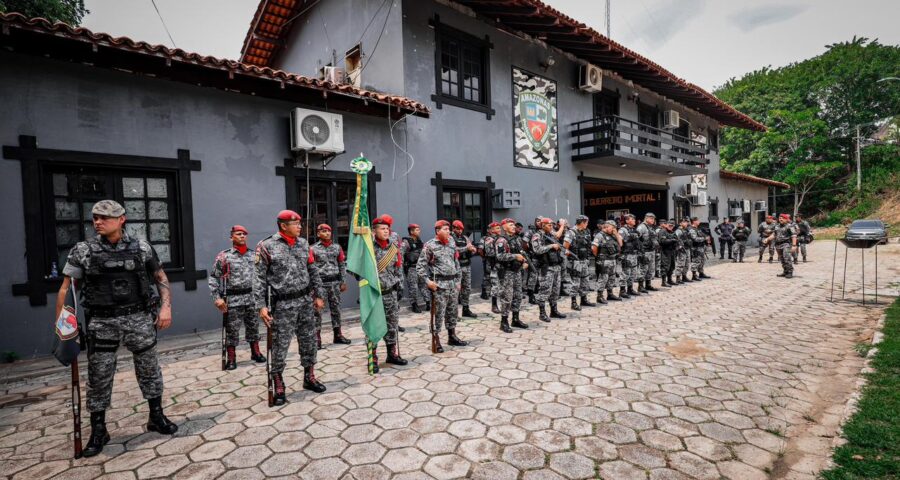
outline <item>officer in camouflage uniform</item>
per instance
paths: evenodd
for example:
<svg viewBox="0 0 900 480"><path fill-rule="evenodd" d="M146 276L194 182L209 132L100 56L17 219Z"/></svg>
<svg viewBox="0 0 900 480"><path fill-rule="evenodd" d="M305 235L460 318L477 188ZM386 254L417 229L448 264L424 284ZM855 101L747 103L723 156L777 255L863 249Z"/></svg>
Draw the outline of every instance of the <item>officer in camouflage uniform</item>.
<svg viewBox="0 0 900 480"><path fill-rule="evenodd" d="M580 214L576 219L575 228L567 231L563 244L564 248L574 254L569 261L573 264L572 273L573 284L570 293L572 309L578 311L583 306L588 307L597 306L589 301L587 295L594 290L592 274L594 270L595 261L591 249L592 238L588 227L589 217ZM576 298L580 297L581 304L580 307Z"/></svg>
<svg viewBox="0 0 900 480"><path fill-rule="evenodd" d="M575 257L570 250L563 249L560 282L560 297L569 296L573 294L573 275ZM570 230L572 230L566 219L562 218L552 224L554 232L562 226L563 233L559 238L561 245Z"/></svg>
<svg viewBox="0 0 900 480"><path fill-rule="evenodd" d="M488 294L491 300L492 310L493 313L500 313L497 301L498 292L497 291L499 282L497 275L497 264L495 243L500 234L500 222L493 222L489 225L487 235L483 236L477 247L478 253L482 258L484 267L484 275L482 285L483 291Z"/></svg>
<svg viewBox="0 0 900 480"><path fill-rule="evenodd" d="M500 329L506 333L511 333L511 326L518 328L527 329L528 325L520 320L519 315L522 296L522 287L524 271L529 268L528 256L525 251L523 241L516 231L515 221L509 217L500 222L504 233L497 238L494 245L496 256L496 273L499 284L497 288L501 317ZM508 323L510 311L512 315L512 324Z"/></svg>
<svg viewBox="0 0 900 480"><path fill-rule="evenodd" d="M253 255L249 253L246 241L248 232L242 225L234 225L231 229L232 248L221 251L216 257L208 283L215 307L226 315L225 330L226 359L225 370L234 370L236 366L236 347L239 343L240 327L244 325L246 338L251 348L251 359L258 363L264 363L266 359L259 350L259 321L252 296L252 285L254 273Z"/></svg>
<svg viewBox="0 0 900 480"><path fill-rule="evenodd" d="M798 264L799 256L798 254L802 254L803 262L807 263L807 250L806 245L812 241L811 227L809 223L805 221L801 215L797 214L794 218L794 224L797 230L798 238L798 249L800 250L793 253L793 260L794 264Z"/></svg>
<svg viewBox="0 0 900 480"><path fill-rule="evenodd" d="M179 428L165 417L162 406L163 380L158 361L156 345L157 331L168 328L171 323L171 302L169 282L154 249L145 241L131 237L122 230L126 221L124 208L113 200L101 200L92 207L93 225L98 236L76 244L71 250L63 270L64 279L57 296L56 313L57 319L73 280L82 294L82 303L87 321L88 375L87 407L90 412L92 433L82 454L87 458L99 454L110 439L105 422L105 412L110 405L119 344L123 344L132 354L138 384L149 405L147 430L171 435ZM154 309L158 299L159 303L158 316ZM151 284L155 285L157 292L152 291Z"/></svg>
<svg viewBox="0 0 900 480"><path fill-rule="evenodd" d="M525 288L528 295L529 304L537 304L536 296L540 273L537 263L530 268L525 271ZM540 224L542 217L535 217L534 225L529 225L527 230L522 230L520 234L524 243L524 247L526 252L530 253L532 236L541 231Z"/></svg>
<svg viewBox="0 0 900 480"><path fill-rule="evenodd" d="M437 352L442 354L443 348L440 343L439 335L442 325L446 326L448 333L448 344L452 346L465 346L469 344L458 338L455 331L458 318L458 301L461 278L461 269L459 264L457 247L451 237L450 228L450 223L445 220L440 220L435 223L435 238L426 242L416 265L416 270L419 276L425 280L427 288L431 290L434 304L435 314L432 330Z"/></svg>
<svg viewBox="0 0 900 480"><path fill-rule="evenodd" d="M678 240L673 230L674 224L674 220L662 220L662 224L658 234L658 242L660 246L660 256L659 260L661 272L662 287L669 287L674 286L675 282L672 276L675 272L676 260L676 253L678 244Z"/></svg>
<svg viewBox="0 0 900 480"><path fill-rule="evenodd" d="M691 256L691 241L689 235L690 218L684 216L680 221L679 228L675 229L676 239L676 268L675 266L676 283L681 284L692 281L688 275L690 270Z"/></svg>
<svg viewBox="0 0 900 480"><path fill-rule="evenodd" d="M557 302L559 297L563 259L562 246L558 238L563 234L564 225L554 232L551 218L541 218L541 230L533 234L531 238L531 247L530 251L533 258L540 258L540 276L538 282L539 290L536 296L540 312L539 319L545 322L549 322L551 318L567 318L564 314L559 312ZM545 305L549 301L551 309L550 317L547 316Z"/></svg>
<svg viewBox="0 0 900 480"><path fill-rule="evenodd" d="M765 239L769 238L774 232L777 225L773 216L767 215L765 222L759 225L758 229L759 241L759 252L758 263L761 263L766 249L768 249L769 257L768 259L769 263L773 263L774 251L774 245L770 242L766 244Z"/></svg>
<svg viewBox="0 0 900 480"><path fill-rule="evenodd" d="M591 249L596 259L597 282L597 301L601 304L608 304L607 300L616 301L622 300L612 292L617 285L616 271L618 258L622 245L622 240L617 231L615 221L610 220L602 223L600 229L593 238ZM607 299L602 298L604 288L607 293Z"/></svg>
<svg viewBox="0 0 900 480"><path fill-rule="evenodd" d="M332 228L327 224L322 223L317 228L317 235L319 239L311 248L313 253L326 296L325 299L330 312L334 344L351 344L350 340L343 336L341 318L341 293L347 291L347 286L344 280L346 275L346 256L341 246L333 242L332 235ZM323 349L321 336L322 322L322 311L315 310L317 347Z"/></svg>
<svg viewBox="0 0 900 480"><path fill-rule="evenodd" d="M398 344L399 312L400 305L399 294L403 279L402 270L403 265L400 246L391 240L390 227L381 216L372 221L374 240L373 244L387 326L387 332L384 337L387 351L387 363L398 365L407 365L407 361L400 356ZM378 369L377 354L375 358L376 374Z"/></svg>
<svg viewBox="0 0 900 480"><path fill-rule="evenodd" d="M452 224L452 238L456 246L458 253L458 260L461 270L461 279L459 299L459 303L462 307L462 317L477 318L477 315L472 312L469 307L469 303L471 294L471 260L474 254L477 250L470 240L464 233L465 225L459 220L454 220Z"/></svg>
<svg viewBox="0 0 900 480"><path fill-rule="evenodd" d="M706 256L706 248L710 240L700 227L700 219L694 216L691 220L691 226L688 230L688 234L691 244L691 270L694 282L706 278L711 278L704 273L704 269Z"/></svg>
<svg viewBox="0 0 900 480"><path fill-rule="evenodd" d="M640 245L639 261L640 269L638 276L638 292L646 293L659 290L652 286L652 280L656 272L656 253L659 247L658 239L655 228L656 216L651 211L645 214L644 221L636 227L635 232L638 236Z"/></svg>
<svg viewBox="0 0 900 480"><path fill-rule="evenodd" d="M738 220L737 226L732 233L732 235L736 243L733 259L733 263L738 262L743 263L743 259L751 233L750 228L746 227L743 220Z"/></svg>
<svg viewBox="0 0 900 480"><path fill-rule="evenodd" d="M404 274L406 281L406 289L409 299L411 308L414 313L421 313L424 306L430 304L430 290L428 290L423 279L416 273L416 265L424 244L420 237L421 233L421 229L419 225L412 223L408 225L408 236L403 238L401 245L401 250L403 258L403 264Z"/></svg>
<svg viewBox="0 0 900 480"><path fill-rule="evenodd" d="M314 255L305 238L300 237L300 215L290 210L282 210L277 217L278 232L258 243L256 249L256 273L253 288L254 299L261 317L268 327L273 329L273 349L270 372L274 386L274 405L282 405L286 402L285 387L283 376L289 346L293 337L298 339L301 361L304 371L303 388L318 393L324 392L327 388L316 379L314 369L317 359L316 327L314 309L321 310L324 306L325 293Z"/></svg>
<svg viewBox="0 0 900 480"><path fill-rule="evenodd" d="M793 278L793 255L797 252L798 236L798 230L796 226L791 223L790 215L786 214L781 214L778 221L778 225L775 230L766 240L766 244L773 244L783 268L783 273L776 275L780 277Z"/></svg>
<svg viewBox="0 0 900 480"><path fill-rule="evenodd" d="M625 224L619 230L619 234L623 242L621 259L620 298L627 298L640 295L634 288L634 283L637 279L640 273L639 266L639 257L642 252L640 242L640 238L635 229L636 220L634 215L630 214L625 214Z"/></svg>

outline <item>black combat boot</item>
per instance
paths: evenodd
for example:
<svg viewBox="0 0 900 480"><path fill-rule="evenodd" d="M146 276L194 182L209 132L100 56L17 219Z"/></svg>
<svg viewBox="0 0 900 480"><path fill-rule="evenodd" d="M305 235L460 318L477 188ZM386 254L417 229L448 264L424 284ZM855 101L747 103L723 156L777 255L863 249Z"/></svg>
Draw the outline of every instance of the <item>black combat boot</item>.
<svg viewBox="0 0 900 480"><path fill-rule="evenodd" d="M667 278L666 276L662 276L661 279L661 287L669 287Z"/></svg>
<svg viewBox="0 0 900 480"><path fill-rule="evenodd" d="M587 295L582 295L580 298L581 306L584 307L592 307L596 306L596 304L589 301Z"/></svg>
<svg viewBox="0 0 900 480"><path fill-rule="evenodd" d="M660 290L652 286L652 280L647 280L649 281L645 281L645 289L649 292L658 291Z"/></svg>
<svg viewBox="0 0 900 480"><path fill-rule="evenodd" d="M713 278L705 274L705 272L701 270L699 273L700 278L705 279L710 279Z"/></svg>
<svg viewBox="0 0 900 480"><path fill-rule="evenodd" d="M149 418L146 427L148 431L158 432L162 434L171 435L177 432L178 426L170 421L163 413L162 401L161 397L156 397L148 399L149 409Z"/></svg>
<svg viewBox="0 0 900 480"><path fill-rule="evenodd" d="M628 290L625 286L620 286L619 289L619 298L623 299L629 299L630 297Z"/></svg>
<svg viewBox="0 0 900 480"><path fill-rule="evenodd" d="M769 257L768 262L768 263L772 264L770 263L773 263L773 257Z"/></svg>
<svg viewBox="0 0 900 480"><path fill-rule="evenodd" d="M423 311L422 310L416 301L411 304L411 309L413 313L420 313Z"/></svg>
<svg viewBox="0 0 900 480"><path fill-rule="evenodd" d="M250 341L251 353L251 360L257 363L266 363L266 357L262 354L260 350L259 341Z"/></svg>
<svg viewBox="0 0 900 480"><path fill-rule="evenodd" d="M538 303L537 302L535 298L535 295L533 291L528 291L528 303L533 305Z"/></svg>
<svg viewBox="0 0 900 480"><path fill-rule="evenodd" d="M321 393L326 391L326 386L317 380L315 376L314 369L313 365L308 367L304 367L304 371L303 388L317 393Z"/></svg>
<svg viewBox="0 0 900 480"><path fill-rule="evenodd" d="M602 290L598 290L596 296L596 300L597 304L604 305L608 304L608 300L604 299L603 292Z"/></svg>
<svg viewBox="0 0 900 480"><path fill-rule="evenodd" d="M491 309L492 313L498 314L502 313L498 306L497 298L495 297L491 297L491 305L492 305Z"/></svg>
<svg viewBox="0 0 900 480"><path fill-rule="evenodd" d="M667 276L667 282L669 287L673 287L678 282L673 281L672 275L671 274Z"/></svg>
<svg viewBox="0 0 900 480"><path fill-rule="evenodd" d="M351 340L347 338L342 335L342 329L339 327L333 329L333 344L343 344L347 345L351 343Z"/></svg>
<svg viewBox="0 0 900 480"><path fill-rule="evenodd" d="M398 332L401 332L402 333L406 331L405 328L399 325L398 326Z"/></svg>
<svg viewBox="0 0 900 480"><path fill-rule="evenodd" d="M607 294L606 296L608 301L621 301L622 299L614 294L613 290L611 289L607 289ZM602 293L598 292L598 301L600 301L600 298L601 294Z"/></svg>
<svg viewBox="0 0 900 480"><path fill-rule="evenodd" d="M528 325L521 321L519 317L519 312L513 312L512 315L512 321L511 325L516 328L524 329L528 329Z"/></svg>
<svg viewBox="0 0 900 480"><path fill-rule="evenodd" d="M104 446L111 440L105 424L105 411L90 412L91 435L82 453L84 457L92 457L102 452Z"/></svg>
<svg viewBox="0 0 900 480"><path fill-rule="evenodd" d="M480 298L484 300L487 300L489 297L486 287L482 287Z"/></svg>
<svg viewBox="0 0 900 480"><path fill-rule="evenodd" d="M508 319L508 316L504 315L501 318L500 325L500 329L505 333L512 333L512 329L510 327Z"/></svg>
<svg viewBox="0 0 900 480"><path fill-rule="evenodd" d="M232 370L236 369L236 354L234 346L226 346L226 361L225 365L224 370Z"/></svg>
<svg viewBox="0 0 900 480"><path fill-rule="evenodd" d="M696 282L701 280L697 273L696 272L692 272L692 276L690 281Z"/></svg>
<svg viewBox="0 0 900 480"><path fill-rule="evenodd" d="M627 294L630 296L634 296L636 297L640 295L640 293L634 289L634 288L633 284L629 283L627 287Z"/></svg>
<svg viewBox="0 0 900 480"><path fill-rule="evenodd" d="M550 317L553 318L563 319L566 318L566 315L559 312L558 307L556 303L552 303L551 305L550 303L551 310Z"/></svg>
<svg viewBox="0 0 900 480"><path fill-rule="evenodd" d="M400 356L398 347L396 343L387 343L387 355L386 362L392 364L402 366L407 365L408 361L404 359Z"/></svg>
<svg viewBox="0 0 900 480"><path fill-rule="evenodd" d="M474 318L478 318L477 314L473 313L468 305L466 305L462 307L462 315L463 317Z"/></svg>
<svg viewBox="0 0 900 480"><path fill-rule="evenodd" d="M272 373L272 380L274 388L273 401L273 406L280 406L286 404L285 386L282 374L278 373Z"/></svg>
<svg viewBox="0 0 900 480"><path fill-rule="evenodd" d="M448 344L452 346L467 346L468 342L462 340L456 336L455 329L448 329Z"/></svg>
<svg viewBox="0 0 900 480"><path fill-rule="evenodd" d="M758 259L758 263L762 263L762 255L760 255Z"/></svg>
<svg viewBox="0 0 900 480"><path fill-rule="evenodd" d="M438 353L442 353L445 351L444 350L441 344L439 335L437 334L433 334L432 336L432 340L435 346L435 352Z"/></svg>
<svg viewBox="0 0 900 480"><path fill-rule="evenodd" d="M324 349L321 338L321 331L317 329L316 335L317 349L320 350Z"/></svg>
<svg viewBox="0 0 900 480"><path fill-rule="evenodd" d="M547 316L545 306L544 304L539 304L539 320L543 321L544 322L550 322L550 318Z"/></svg>
<svg viewBox="0 0 900 480"><path fill-rule="evenodd" d="M571 296L571 309L574 311L580 311L581 309L575 296Z"/></svg>

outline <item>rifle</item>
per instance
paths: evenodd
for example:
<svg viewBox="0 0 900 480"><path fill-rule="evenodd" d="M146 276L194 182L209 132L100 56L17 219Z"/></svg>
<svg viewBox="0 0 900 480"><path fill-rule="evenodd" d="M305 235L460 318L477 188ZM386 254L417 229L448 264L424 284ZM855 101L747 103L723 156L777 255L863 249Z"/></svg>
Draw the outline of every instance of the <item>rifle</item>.
<svg viewBox="0 0 900 480"><path fill-rule="evenodd" d="M73 420L73 431L74 453L74 458L79 459L83 457L82 447L81 408L80 379L77 356L71 363L71 370L72 394L73 400L72 404Z"/></svg>
<svg viewBox="0 0 900 480"><path fill-rule="evenodd" d="M221 368L224 372L226 368L227 358L226 335L227 315L228 317L227 308L227 264L226 262L225 272L223 272L223 282L222 297L225 302L226 307L226 311L222 313L222 323L221 346Z"/></svg>
<svg viewBox="0 0 900 480"><path fill-rule="evenodd" d="M71 372L71 389L72 401L74 458L78 459L82 457L81 403L80 380L77 358L82 349L83 331L77 317L77 294L74 279L64 301L63 306L56 320L53 354L64 366L70 366Z"/></svg>
<svg viewBox="0 0 900 480"><path fill-rule="evenodd" d="M267 343L266 368L267 378L268 400L268 406L270 407L274 406L274 386L271 371L271 354L273 338L271 327L267 326ZM271 288L267 288L267 302L266 300L267 307L271 307ZM270 310L270 316L273 314Z"/></svg>
<svg viewBox="0 0 900 480"><path fill-rule="evenodd" d="M429 325L431 337L431 350L432 354L437 354L437 342L435 334L435 330L436 304L435 300L436 290L431 292L431 300L430 321Z"/></svg>

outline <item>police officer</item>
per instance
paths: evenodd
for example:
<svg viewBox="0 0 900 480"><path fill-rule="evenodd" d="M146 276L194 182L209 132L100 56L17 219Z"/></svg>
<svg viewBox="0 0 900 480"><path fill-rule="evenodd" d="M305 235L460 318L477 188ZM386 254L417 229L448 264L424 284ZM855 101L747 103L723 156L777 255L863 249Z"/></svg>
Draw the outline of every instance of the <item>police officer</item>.
<svg viewBox="0 0 900 480"><path fill-rule="evenodd" d="M311 247L323 286L326 295L325 299L330 312L334 344L351 344L350 340L343 336L341 321L341 293L347 291L347 286L344 280L346 275L346 256L341 246L333 242L332 235L332 228L327 224L322 223L317 228L318 241ZM323 349L321 336L322 318L322 311L315 310L317 344L319 349Z"/></svg>
<svg viewBox="0 0 900 480"><path fill-rule="evenodd" d="M581 309L581 306L591 307L597 305L588 300L588 295L594 288L592 284L592 277L595 261L593 257L591 246L592 240L590 231L588 227L589 217L580 214L576 219L575 228L567 230L563 245L565 249L571 252L572 274L571 308L576 311ZM580 307L576 298L580 297L581 305Z"/></svg>
<svg viewBox="0 0 900 480"><path fill-rule="evenodd" d="M442 325L446 327L448 334L448 344L452 346L465 346L469 344L458 338L455 331L458 318L458 302L461 279L461 269L459 264L457 248L451 237L450 228L450 223L445 220L438 220L435 224L435 238L426 242L415 269L419 276L425 280L427 288L431 290L432 300L435 304L435 316L432 328L434 341L438 353L443 353L443 348L440 343L439 335Z"/></svg>
<svg viewBox="0 0 900 480"><path fill-rule="evenodd" d="M640 271L638 275L638 292L646 293L659 290L652 286L652 280L656 271L656 253L659 247L658 239L655 228L656 218L655 213L649 212L645 214L643 222L635 228L635 233L638 235L640 247L639 260Z"/></svg>
<svg viewBox="0 0 900 480"><path fill-rule="evenodd" d="M798 241L798 230L796 226L792 224L790 215L786 214L780 214L777 225L774 231L765 241L766 244L773 244L783 268L783 273L776 275L780 277L793 278L793 254L796 253Z"/></svg>
<svg viewBox="0 0 900 480"><path fill-rule="evenodd" d="M625 223L619 230L619 234L623 241L621 259L620 298L630 298L630 296L639 296L638 292L634 290L634 283L637 279L639 274L638 257L641 252L640 239L635 230L636 219L634 215L630 214L624 215Z"/></svg>
<svg viewBox="0 0 900 480"><path fill-rule="evenodd" d="M733 233L735 226L731 223L731 219L726 216L723 222L719 224L715 227L715 231L718 235L720 250L720 259L724 259L725 251L727 246L728 259L733 259L732 251L734 243Z"/></svg>
<svg viewBox="0 0 900 480"><path fill-rule="evenodd" d="M806 245L811 242L812 239L810 223L806 222L800 214L794 216L794 224L797 228L798 240L798 246L799 252L795 251L793 254L793 260L794 264L798 264L798 253L802 254L803 262L806 263L807 259L807 250Z"/></svg>
<svg viewBox="0 0 900 480"><path fill-rule="evenodd" d="M535 263L525 273L526 278L525 282L525 286L528 296L529 304L537 304L536 296L540 274L540 270L537 257L533 258ZM534 223L528 226L527 230L523 229L520 234L522 237L524 247L526 252L531 253L531 240L534 235L541 231L541 221L543 217L539 216L534 218Z"/></svg>
<svg viewBox="0 0 900 480"><path fill-rule="evenodd" d="M267 359L260 353L259 342L259 321L252 296L252 287L254 272L253 255L248 250L246 241L248 233L245 227L235 224L230 230L232 247L218 253L208 280L209 288L216 308L226 315L225 330L226 359L225 370L232 370L236 368L236 347L239 342L240 328L243 324L245 331L245 337L251 348L251 359L258 363L264 363Z"/></svg>
<svg viewBox="0 0 900 480"><path fill-rule="evenodd" d="M658 242L660 246L660 258L659 258L661 274L661 285L665 287L675 286L676 282L672 277L675 271L678 240L674 231L674 220L662 220L662 224L658 234Z"/></svg>
<svg viewBox="0 0 900 480"><path fill-rule="evenodd" d="M493 313L501 313L498 306L497 298L498 294L497 290L498 286L496 250L495 244L500 234L500 222L493 222L489 225L487 234L480 241L478 247L478 254L482 257L484 268L483 288L491 300L492 310Z"/></svg>
<svg viewBox="0 0 900 480"><path fill-rule="evenodd" d="M472 312L469 307L469 303L471 294L471 259L477 250L468 237L464 233L465 227L462 221L458 220L454 220L452 224L452 237L457 249L459 253L458 260L461 270L461 282L460 287L459 302L462 307L462 317L477 318L477 315Z"/></svg>
<svg viewBox="0 0 900 480"><path fill-rule="evenodd" d="M573 295L573 283L572 279L574 266L575 256L570 250L563 248L562 258L563 262L560 271L560 297ZM565 238L572 229L572 228L566 219L560 218L558 221L553 223L552 227L554 231L558 230L560 226L563 226L562 232L558 239L561 244L564 244Z"/></svg>
<svg viewBox="0 0 900 480"><path fill-rule="evenodd" d="M318 393L324 392L327 388L316 378L314 369L317 359L316 325L313 309L321 310L324 306L325 293L314 254L305 238L301 238L300 215L290 210L282 210L276 217L278 232L259 242L256 248L256 274L253 286L253 294L260 316L269 328L273 329L273 350L270 371L274 388L274 405L283 405L286 401L285 386L283 374L286 364L286 358L292 338L297 337L304 374L303 388Z"/></svg>
<svg viewBox="0 0 900 480"><path fill-rule="evenodd" d="M157 330L169 328L172 319L169 281L152 246L145 241L130 236L122 230L126 221L124 207L112 200L101 200L92 207L93 227L98 235L76 244L71 250L63 270L64 279L57 296L56 313L58 318L72 281L80 289L87 323L88 363L87 407L90 412L92 433L82 454L87 458L99 454L110 439L105 422L105 412L109 408L116 369L116 351L121 343L132 353L138 384L149 405L147 430L171 435L179 428L165 417L162 405L163 381L156 350ZM158 315L154 310L158 299L159 303Z"/></svg>
<svg viewBox="0 0 900 480"><path fill-rule="evenodd" d="M402 273L403 263L400 246L391 238L389 226L383 216L372 220L374 239L373 244L387 326L387 332L384 337L387 351L387 363L398 365L407 365L407 361L400 356L398 345L399 333L399 312L400 304L399 295L403 278ZM377 355L375 360L376 374L378 369Z"/></svg>
<svg viewBox="0 0 900 480"><path fill-rule="evenodd" d="M528 325L520 320L519 315L523 290L521 286L523 279L524 271L530 267L522 238L516 232L515 220L507 218L500 223L504 233L496 239L495 245L498 286L497 291L501 316L500 329L507 334L512 331L510 326L518 328L527 329ZM510 311L512 315L512 324L508 323Z"/></svg>
<svg viewBox="0 0 900 480"><path fill-rule="evenodd" d="M712 278L705 274L704 269L706 257L706 247L711 241L700 227L700 221L698 217L691 218L691 225L688 230L688 234L691 244L691 270L693 277L692 281L696 281L706 278Z"/></svg>
<svg viewBox="0 0 900 480"><path fill-rule="evenodd" d="M690 270L691 258L691 241L689 235L689 231L690 219L687 217L683 217L680 222L680 226L676 231L676 279L677 283L681 284L692 281L688 276Z"/></svg>
<svg viewBox="0 0 900 480"><path fill-rule="evenodd" d="M737 225L732 234L736 244L736 251L732 261L743 263L743 258L746 251L746 247L751 234L750 228L746 227L743 220L738 220Z"/></svg>
<svg viewBox="0 0 900 480"><path fill-rule="evenodd" d="M758 229L759 239L759 252L758 263L761 263L766 249L768 248L769 257L768 259L769 263L773 263L774 249L774 244L770 242L765 242L766 239L770 237L774 233L776 226L775 221L773 216L767 215L765 222L759 225Z"/></svg>
<svg viewBox="0 0 900 480"><path fill-rule="evenodd" d="M593 238L591 249L596 259L597 282L597 303L606 304L610 301L618 301L622 300L612 292L617 285L616 271L617 262L623 242L616 229L616 221L610 220L602 223L600 229ZM605 289L608 297L604 301L603 294Z"/></svg>
<svg viewBox="0 0 900 480"><path fill-rule="evenodd" d="M429 296L429 291L425 285L425 281L420 278L416 272L415 267L422 250L424 244L420 237L421 233L421 229L419 225L412 223L408 225L408 236L402 239L401 250L403 257L403 266L406 283L407 295L409 298L411 308L414 313L421 313L424 306L430 303Z"/></svg>
<svg viewBox="0 0 900 480"><path fill-rule="evenodd" d="M557 237L562 234L563 226L554 232L551 218L543 217L540 222L541 230L532 234L531 241L531 255L540 259L540 268L538 284L539 290L535 296L540 310L539 320L549 322L551 318L566 318L565 314L559 313L557 304L560 290L562 261L562 246ZM545 305L549 301L551 309L550 317L547 316Z"/></svg>

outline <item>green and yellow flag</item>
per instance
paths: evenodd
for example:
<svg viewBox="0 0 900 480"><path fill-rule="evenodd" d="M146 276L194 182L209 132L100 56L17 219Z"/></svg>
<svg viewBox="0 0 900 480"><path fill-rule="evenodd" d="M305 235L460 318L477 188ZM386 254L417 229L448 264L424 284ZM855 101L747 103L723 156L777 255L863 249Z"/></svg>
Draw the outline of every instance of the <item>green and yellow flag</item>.
<svg viewBox="0 0 900 480"><path fill-rule="evenodd" d="M357 275L359 279L361 325L367 340L368 366L370 375L374 373L374 348L387 332L386 316L383 303L368 212L367 175L374 165L363 156L351 161L351 168L356 174L356 195L347 254L347 270Z"/></svg>

